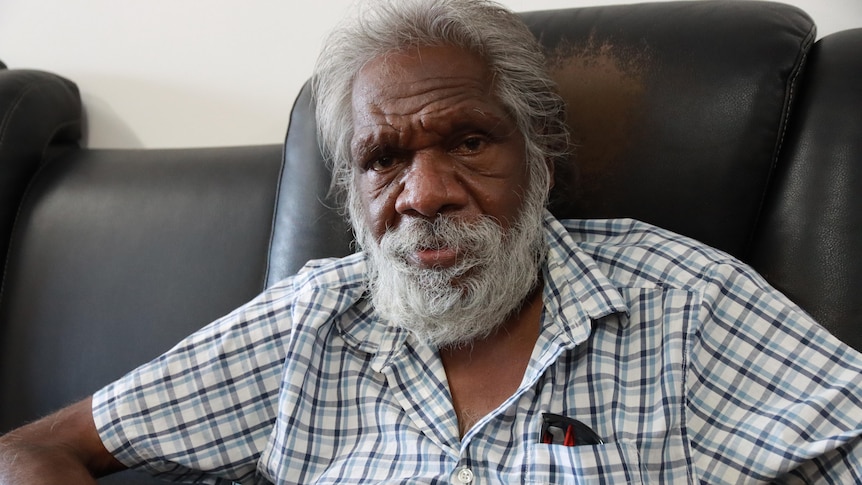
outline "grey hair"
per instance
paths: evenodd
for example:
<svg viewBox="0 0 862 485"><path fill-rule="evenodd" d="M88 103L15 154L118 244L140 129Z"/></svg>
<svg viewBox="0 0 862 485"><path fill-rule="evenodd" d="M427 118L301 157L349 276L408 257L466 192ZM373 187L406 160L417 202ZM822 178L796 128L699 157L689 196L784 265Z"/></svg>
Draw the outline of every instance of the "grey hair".
<svg viewBox="0 0 862 485"><path fill-rule="evenodd" d="M565 120L564 104L546 70L545 59L540 46L526 25L514 14L490 0L382 0L370 5L362 5L356 13L329 35L318 59L312 82L315 101L319 144L333 175L332 188L353 198L350 147L353 134L352 87L355 75L370 61L382 55L412 47L435 46L456 46L482 58L492 73L496 97L509 112L525 140L530 183L549 187L551 178L546 163L557 164L569 157L569 135Z"/></svg>

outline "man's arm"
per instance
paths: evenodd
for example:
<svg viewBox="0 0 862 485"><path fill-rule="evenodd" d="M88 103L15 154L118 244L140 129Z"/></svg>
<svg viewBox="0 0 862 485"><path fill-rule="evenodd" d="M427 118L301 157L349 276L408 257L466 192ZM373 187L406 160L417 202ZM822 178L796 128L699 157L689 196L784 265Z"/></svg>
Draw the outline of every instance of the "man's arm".
<svg viewBox="0 0 862 485"><path fill-rule="evenodd" d="M91 410L92 398L87 398L49 416L10 432L0 438L0 485L27 484L96 484L94 478L126 468L106 450L97 432Z"/></svg>

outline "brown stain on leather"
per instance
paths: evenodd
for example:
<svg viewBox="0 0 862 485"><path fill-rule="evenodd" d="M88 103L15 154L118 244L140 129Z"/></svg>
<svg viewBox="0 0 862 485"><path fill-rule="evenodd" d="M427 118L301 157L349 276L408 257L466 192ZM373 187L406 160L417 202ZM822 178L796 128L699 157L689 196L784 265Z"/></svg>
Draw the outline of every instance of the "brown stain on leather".
<svg viewBox="0 0 862 485"><path fill-rule="evenodd" d="M592 35L583 42L575 44L564 41L548 53L549 69L567 105L567 121L572 134L574 149L574 173L561 175L569 180L560 181L567 185L576 184L580 200L590 200L590 194L611 189L616 173L624 169L624 159L631 141L636 138L642 121L643 103L646 90L645 84L650 64L649 49L645 46L639 49L618 47L610 40L601 40Z"/></svg>

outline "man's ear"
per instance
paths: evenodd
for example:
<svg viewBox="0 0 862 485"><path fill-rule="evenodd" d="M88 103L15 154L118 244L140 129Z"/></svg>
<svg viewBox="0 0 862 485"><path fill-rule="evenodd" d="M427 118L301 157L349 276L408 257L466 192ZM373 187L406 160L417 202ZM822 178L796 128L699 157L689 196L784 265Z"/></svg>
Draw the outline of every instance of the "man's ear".
<svg viewBox="0 0 862 485"><path fill-rule="evenodd" d="M548 186L549 192L555 185L555 163L549 158L545 160L549 175L549 188Z"/></svg>

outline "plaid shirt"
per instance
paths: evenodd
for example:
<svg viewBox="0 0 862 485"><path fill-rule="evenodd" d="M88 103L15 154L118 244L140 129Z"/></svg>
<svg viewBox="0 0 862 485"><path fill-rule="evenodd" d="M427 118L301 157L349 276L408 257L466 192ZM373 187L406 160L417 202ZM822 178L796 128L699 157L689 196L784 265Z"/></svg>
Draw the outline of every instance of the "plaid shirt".
<svg viewBox="0 0 862 485"><path fill-rule="evenodd" d="M862 356L836 340L746 266L723 253L658 228L630 220L558 222L548 214L545 226L550 249L544 271L543 327L519 390L460 438L442 364L435 351L414 341L406 332L381 322L365 296L365 263L363 255L316 262L229 315L193 335L161 357L98 392L94 399L94 417L105 445L121 462L173 479L214 483L451 483L749 483L779 478L790 483L829 479L835 483L860 483L862 470ZM538 443L543 412L562 414L585 422L602 437L606 444L571 447Z"/></svg>

